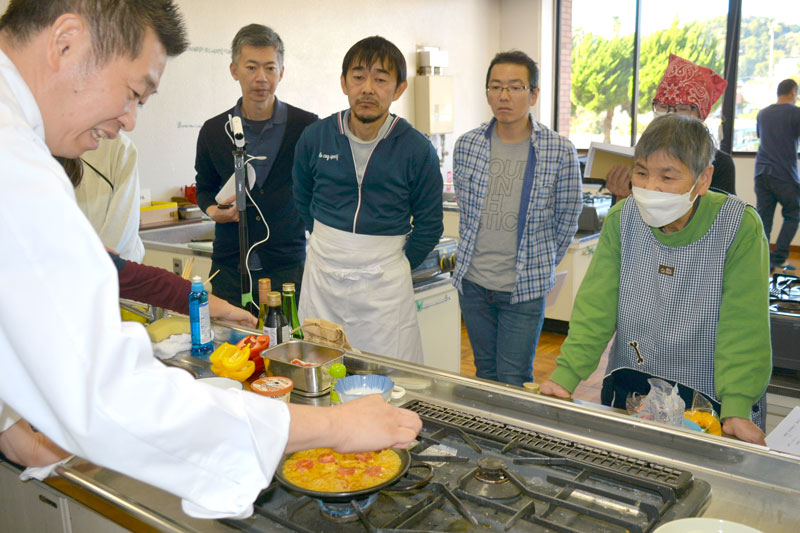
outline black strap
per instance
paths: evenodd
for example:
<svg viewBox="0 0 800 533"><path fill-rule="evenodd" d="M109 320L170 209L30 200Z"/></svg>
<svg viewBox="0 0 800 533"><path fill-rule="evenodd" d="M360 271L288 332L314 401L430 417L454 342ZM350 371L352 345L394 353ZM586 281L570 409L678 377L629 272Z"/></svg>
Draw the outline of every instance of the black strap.
<svg viewBox="0 0 800 533"><path fill-rule="evenodd" d="M110 180L101 172L96 168L85 160L81 158L80 161L89 167L97 174L108 184L112 191L113 193L114 189L114 186Z"/></svg>

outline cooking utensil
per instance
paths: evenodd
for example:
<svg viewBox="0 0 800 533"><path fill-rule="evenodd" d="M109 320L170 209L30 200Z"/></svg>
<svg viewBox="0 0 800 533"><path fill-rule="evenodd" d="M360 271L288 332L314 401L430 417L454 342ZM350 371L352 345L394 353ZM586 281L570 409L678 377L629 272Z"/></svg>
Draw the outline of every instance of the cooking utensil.
<svg viewBox="0 0 800 533"><path fill-rule="evenodd" d="M302 340L293 339L262 351L260 355L265 359L265 366L269 366L266 373L270 376L283 376L292 379L294 383L294 393L304 396L314 397L325 394L330 390L331 378L328 370L332 365L343 362L344 350L321 345ZM312 366L300 366L291 362L297 359Z"/></svg>
<svg viewBox="0 0 800 533"><path fill-rule="evenodd" d="M283 464L291 457L291 453L284 456L275 473L275 477L282 485L291 490L326 502L341 503L361 499L375 492L379 491L392 485L405 475L410 465L410 455L408 451L403 449L390 449L400 457L401 463L399 470L396 475L375 486L364 489L354 491L334 492L323 492L315 491L299 487L286 479L283 474Z"/></svg>

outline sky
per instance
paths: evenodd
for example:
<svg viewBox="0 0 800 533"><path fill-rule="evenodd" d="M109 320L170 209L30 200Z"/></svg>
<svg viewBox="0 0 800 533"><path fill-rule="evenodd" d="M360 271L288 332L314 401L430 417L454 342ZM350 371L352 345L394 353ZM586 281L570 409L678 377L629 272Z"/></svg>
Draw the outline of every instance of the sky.
<svg viewBox="0 0 800 533"><path fill-rule="evenodd" d="M600 34L607 38L614 37L614 15L620 19L622 35L634 32L635 0L573 0L573 30L580 28ZM643 0L642 21L643 33L646 34L669 27L677 14L680 22L688 22L694 20L703 20L727 14L729 0L673 0L669 3L653 0ZM743 17L752 16L767 16L785 23L800 24L800 11L795 0L743 0Z"/></svg>

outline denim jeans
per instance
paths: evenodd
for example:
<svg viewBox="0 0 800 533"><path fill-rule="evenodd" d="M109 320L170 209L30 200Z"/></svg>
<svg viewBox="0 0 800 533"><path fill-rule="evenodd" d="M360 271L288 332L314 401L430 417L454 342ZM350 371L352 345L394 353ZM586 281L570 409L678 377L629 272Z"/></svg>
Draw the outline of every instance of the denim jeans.
<svg viewBox="0 0 800 533"><path fill-rule="evenodd" d="M766 236L769 242L776 204L780 203L783 219L783 223L777 239L775 248L770 255L770 264L774 266L782 265L788 259L790 244L796 233L800 219L800 185L793 181L782 180L766 175L755 176L755 190L757 202L757 210L762 220Z"/></svg>
<svg viewBox="0 0 800 533"><path fill-rule="evenodd" d="M462 283L463 294L460 298L460 307L472 348L478 377L520 386L525 382L532 381L533 362L544 319L545 296L526 302L511 304L511 292L489 290L468 280L464 279Z"/></svg>

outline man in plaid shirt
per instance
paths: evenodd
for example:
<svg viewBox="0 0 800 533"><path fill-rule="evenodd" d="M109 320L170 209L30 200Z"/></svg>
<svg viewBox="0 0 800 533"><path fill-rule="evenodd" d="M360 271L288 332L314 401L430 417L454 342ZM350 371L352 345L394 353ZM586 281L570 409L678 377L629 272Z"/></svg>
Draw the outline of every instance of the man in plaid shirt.
<svg viewBox="0 0 800 533"><path fill-rule="evenodd" d="M581 209L581 181L576 151L572 143L539 123L529 114L538 97L538 67L530 57L519 51L498 53L489 66L486 81L487 99L494 116L491 121L461 136L456 143L454 153L454 185L460 213L459 242L454 283L461 293L460 305L472 347L478 376L519 386L532 379L533 360L544 318L545 296L554 286L554 270L565 254L577 229L577 222Z"/></svg>

